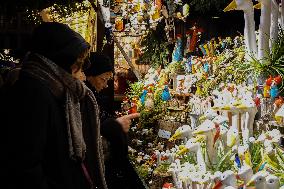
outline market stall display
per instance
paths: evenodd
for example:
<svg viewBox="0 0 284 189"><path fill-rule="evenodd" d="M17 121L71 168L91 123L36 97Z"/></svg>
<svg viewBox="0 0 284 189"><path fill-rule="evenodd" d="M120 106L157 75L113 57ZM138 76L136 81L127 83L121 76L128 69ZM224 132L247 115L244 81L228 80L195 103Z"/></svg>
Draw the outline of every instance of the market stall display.
<svg viewBox="0 0 284 189"><path fill-rule="evenodd" d="M280 29L272 44L273 48L264 50L267 54L265 59L263 55L257 48L256 38L258 37L258 48L262 48L267 39L261 36L268 24L270 33L276 30L270 26L264 13L269 6L262 5L261 21L260 34L256 36L253 17L253 5L251 1L234 1L226 10L234 9L243 10L245 15L245 23L244 36L221 38L216 38L197 44L203 56L181 53L184 44L186 52L190 51L188 47L191 39L188 32L184 38L176 34L174 47L171 62L163 69L149 69L144 80L132 84L127 94L129 99L136 98L141 100L136 101L137 109L141 114L140 120L130 133L132 153L131 157L138 171L149 184L150 188L176 188L180 189L199 188L252 188L279 188L284 185L283 112L282 83L283 74L282 70L283 58L283 33ZM265 77L264 81L260 82L259 77ZM272 59L266 59L271 56L275 57Z"/></svg>

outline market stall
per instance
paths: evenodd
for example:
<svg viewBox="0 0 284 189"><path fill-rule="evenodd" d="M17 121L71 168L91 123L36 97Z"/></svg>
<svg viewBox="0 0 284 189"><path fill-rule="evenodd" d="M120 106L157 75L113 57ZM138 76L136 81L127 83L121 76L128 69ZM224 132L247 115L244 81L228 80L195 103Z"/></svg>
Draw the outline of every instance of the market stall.
<svg viewBox="0 0 284 189"><path fill-rule="evenodd" d="M131 128L130 137L130 153L132 160L140 175L146 181L150 188L175 188L179 189L200 188L274 188L280 188L284 183L284 151L283 136L284 132L283 111L283 68L284 40L283 31L277 29L282 23L270 15L270 6L260 0L261 6L250 1L234 1L223 10L225 11L242 10L244 14L244 35L221 37L216 37L206 40L199 40L202 31L197 31L197 27L192 27L190 31L180 34L174 32L173 38L166 38L174 41L174 49L157 60L149 58L161 64L152 66L143 79L130 85L127 96L122 104L122 113L127 114L137 112L141 113L140 120ZM255 31L254 12L256 7L261 7L259 33ZM274 10L278 11L281 5L276 2ZM150 51L146 45L144 52ZM162 56L164 51L158 51Z"/></svg>

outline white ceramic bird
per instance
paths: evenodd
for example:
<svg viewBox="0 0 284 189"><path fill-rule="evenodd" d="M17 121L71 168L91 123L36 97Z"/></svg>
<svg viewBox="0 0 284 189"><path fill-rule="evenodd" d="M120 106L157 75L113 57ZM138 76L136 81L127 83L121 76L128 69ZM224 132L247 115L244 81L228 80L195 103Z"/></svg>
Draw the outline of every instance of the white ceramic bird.
<svg viewBox="0 0 284 189"><path fill-rule="evenodd" d="M258 51L258 58L262 63L264 60L264 58L268 56L270 51L269 46L270 35L271 17L271 0L258 0L259 4L260 5L256 5L256 7L259 6L261 7L261 13L259 29Z"/></svg>
<svg viewBox="0 0 284 189"><path fill-rule="evenodd" d="M186 140L190 138L191 136L192 138L192 134L193 130L189 125L184 125L180 127L179 127L175 132L173 136L169 139L169 141L173 141L179 139L186 139Z"/></svg>
<svg viewBox="0 0 284 189"><path fill-rule="evenodd" d="M255 56L253 57L257 57L257 46L256 41L255 26L254 15L253 2L250 0L233 0L224 10L224 11L237 10L242 10L244 13L245 26L244 31L244 37L246 49L249 53L249 54Z"/></svg>
<svg viewBox="0 0 284 189"><path fill-rule="evenodd" d="M249 182L248 182L246 186L248 187L255 186L256 188L257 189L267 189L266 178L267 175L268 177L268 173L265 171L261 171L259 172L258 172L254 175L253 176Z"/></svg>
<svg viewBox="0 0 284 189"><path fill-rule="evenodd" d="M272 175L268 175L266 178L266 181L267 189L278 189L280 188L280 184L279 179L277 176Z"/></svg>

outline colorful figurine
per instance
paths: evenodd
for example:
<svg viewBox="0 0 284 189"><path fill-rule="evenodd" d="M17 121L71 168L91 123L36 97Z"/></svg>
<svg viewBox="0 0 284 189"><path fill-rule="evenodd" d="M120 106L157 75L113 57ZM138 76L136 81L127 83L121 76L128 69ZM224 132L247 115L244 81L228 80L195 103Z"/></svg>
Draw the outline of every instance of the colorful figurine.
<svg viewBox="0 0 284 189"><path fill-rule="evenodd" d="M162 99L163 101L167 101L171 99L171 96L169 90L168 85L165 85L162 93Z"/></svg>

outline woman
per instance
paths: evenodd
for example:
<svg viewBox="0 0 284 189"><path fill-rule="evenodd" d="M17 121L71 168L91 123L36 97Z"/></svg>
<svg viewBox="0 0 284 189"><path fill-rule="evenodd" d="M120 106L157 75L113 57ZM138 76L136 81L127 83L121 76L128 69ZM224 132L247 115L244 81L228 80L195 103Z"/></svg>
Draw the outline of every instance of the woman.
<svg viewBox="0 0 284 189"><path fill-rule="evenodd" d="M4 147L2 148L5 152L4 161L5 165L1 166L3 172L4 171L8 188L65 189L87 189L94 188L107 189L104 177L100 135L98 115L98 110L95 98L92 93L83 83L85 76L82 71L83 66L89 50L89 44L77 33L70 29L66 24L54 23L44 23L38 26L33 32L31 53L24 62L17 81L11 88L6 95L6 99L5 112L2 114L9 124L5 127L2 136ZM87 118L80 112L80 101L88 101L89 104L83 112L92 112L92 116ZM93 127L93 132L89 135L93 138L90 143L84 132L89 127ZM92 159L93 164L89 164L89 152L94 150L95 154ZM92 126L86 125L92 120ZM82 120L82 118L88 119L88 121Z"/></svg>
<svg viewBox="0 0 284 189"><path fill-rule="evenodd" d="M102 135L106 140L109 143L107 151L110 153L106 157L105 161L106 171L106 178L107 184L109 189L114 189L118 188L125 189L144 189L145 187L141 180L138 176L130 163L128 157L128 153L127 134L129 130L132 119L139 117L139 113L132 114L116 118L107 111L107 107L105 106L105 102L102 101L103 97L98 93L103 89L108 87L107 83L113 76L113 67L110 60L107 56L97 53L91 53L90 58L91 66L85 70L86 78L86 83L88 87L92 90L95 95L99 105L100 109L101 131Z"/></svg>

